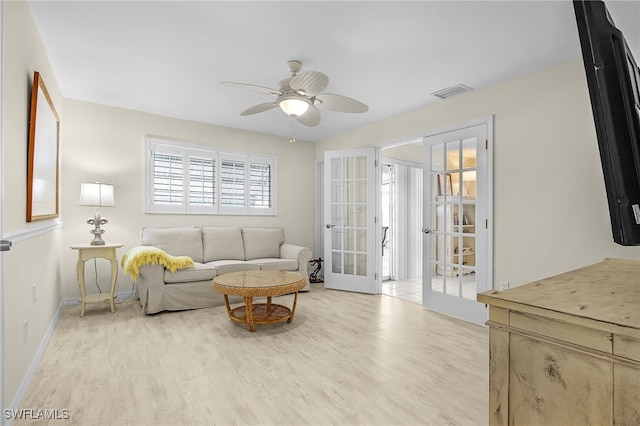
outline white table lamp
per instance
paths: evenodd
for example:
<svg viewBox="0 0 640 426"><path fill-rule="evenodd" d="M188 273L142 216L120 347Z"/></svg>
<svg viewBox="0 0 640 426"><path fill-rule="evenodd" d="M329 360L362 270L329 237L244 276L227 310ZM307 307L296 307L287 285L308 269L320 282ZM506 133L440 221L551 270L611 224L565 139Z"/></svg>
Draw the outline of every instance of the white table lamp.
<svg viewBox="0 0 640 426"><path fill-rule="evenodd" d="M104 245L105 243L101 236L105 231L100 227L109 221L105 218L101 217L99 207L115 207L114 196L114 190L113 185L96 182L93 183L82 183L81 187L79 205L84 206L92 206L96 207L94 217L87 220L87 223L95 227L89 232L95 236L90 245Z"/></svg>

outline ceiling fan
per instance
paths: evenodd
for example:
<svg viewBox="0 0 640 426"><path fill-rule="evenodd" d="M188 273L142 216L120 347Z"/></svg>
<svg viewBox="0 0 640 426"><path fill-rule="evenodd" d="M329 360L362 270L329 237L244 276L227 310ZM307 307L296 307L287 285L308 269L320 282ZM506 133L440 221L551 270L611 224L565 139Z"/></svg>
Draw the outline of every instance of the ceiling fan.
<svg viewBox="0 0 640 426"><path fill-rule="evenodd" d="M320 124L320 109L350 113L363 113L368 111L368 106L363 103L345 96L329 93L321 93L328 85L329 79L325 74L315 71L300 72L302 65L301 61L291 60L286 63L292 76L279 82L277 89L242 83L225 81L221 83L227 86L275 96L275 101L256 105L251 107L239 114L243 116L251 115L269 110L278 107L286 114L292 117L305 126L314 127Z"/></svg>

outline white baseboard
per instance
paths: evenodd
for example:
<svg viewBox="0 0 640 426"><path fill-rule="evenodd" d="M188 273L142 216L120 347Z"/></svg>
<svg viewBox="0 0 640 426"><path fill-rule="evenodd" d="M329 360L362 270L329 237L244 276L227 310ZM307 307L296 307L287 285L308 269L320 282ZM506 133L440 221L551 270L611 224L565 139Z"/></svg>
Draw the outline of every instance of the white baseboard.
<svg viewBox="0 0 640 426"><path fill-rule="evenodd" d="M40 344L14 397L11 403L5 410L18 410L21 405L38 366L45 352L63 310L66 306L79 305L79 297L62 299L54 316L49 326L42 339ZM135 298L134 290L129 292L121 292L116 294L116 302L129 298ZM5 426L12 426L14 419L6 419Z"/></svg>

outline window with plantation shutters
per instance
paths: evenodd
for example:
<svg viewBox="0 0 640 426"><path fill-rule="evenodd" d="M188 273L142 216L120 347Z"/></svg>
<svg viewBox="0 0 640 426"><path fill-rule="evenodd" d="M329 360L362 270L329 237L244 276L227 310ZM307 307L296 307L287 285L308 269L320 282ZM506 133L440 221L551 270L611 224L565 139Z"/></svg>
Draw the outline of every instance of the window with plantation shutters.
<svg viewBox="0 0 640 426"><path fill-rule="evenodd" d="M146 143L148 156L145 191L145 211L149 213L243 214L276 215L276 209L274 197L276 157L244 153L230 153L163 140L147 138Z"/></svg>
<svg viewBox="0 0 640 426"><path fill-rule="evenodd" d="M275 210L273 200L273 174L274 158L255 155L244 155L220 153L220 185L219 189L221 194L220 213L230 213L240 210L245 210L253 214L269 214Z"/></svg>

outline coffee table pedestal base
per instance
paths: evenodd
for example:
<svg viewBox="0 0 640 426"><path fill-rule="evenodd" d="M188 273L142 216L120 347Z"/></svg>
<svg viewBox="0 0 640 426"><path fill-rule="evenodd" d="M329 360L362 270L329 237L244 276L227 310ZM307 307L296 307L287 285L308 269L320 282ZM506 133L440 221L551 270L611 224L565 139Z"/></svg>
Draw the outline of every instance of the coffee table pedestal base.
<svg viewBox="0 0 640 426"><path fill-rule="evenodd" d="M256 324L270 324L285 321L291 323L293 319L297 302L298 293L295 291L293 305L291 309L283 305L272 303L271 297L267 297L267 303L263 303L253 304L253 297L244 297L245 306L241 306L231 309L228 299L228 295L224 295L225 303L229 317L233 321L240 323L246 324L248 331L253 332Z"/></svg>

